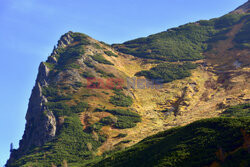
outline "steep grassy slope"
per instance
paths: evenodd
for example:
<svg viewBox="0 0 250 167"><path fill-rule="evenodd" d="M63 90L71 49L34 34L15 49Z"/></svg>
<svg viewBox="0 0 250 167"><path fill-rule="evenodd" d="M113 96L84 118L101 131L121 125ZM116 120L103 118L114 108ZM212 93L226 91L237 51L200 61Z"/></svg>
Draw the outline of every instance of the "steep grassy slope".
<svg viewBox="0 0 250 167"><path fill-rule="evenodd" d="M180 127L168 130L147 138L132 147L117 153L98 163L95 167L123 167L127 166L134 167L153 167L168 166L189 167L212 166L237 166L244 167L250 165L250 154L248 153L249 145L249 136L250 128L250 119L216 118L213 119L209 119L198 121L184 127Z"/></svg>
<svg viewBox="0 0 250 167"><path fill-rule="evenodd" d="M203 52L210 48L209 46L209 42L213 42L222 39L226 39L225 33L229 31L232 27L234 25L244 18L245 14L229 14L220 18L207 21L200 21L195 23L191 23L156 34L150 36L145 38L141 38L126 42L120 45L113 45L117 50L124 53L131 54L138 57L171 61L191 61L198 60L204 58Z"/></svg>

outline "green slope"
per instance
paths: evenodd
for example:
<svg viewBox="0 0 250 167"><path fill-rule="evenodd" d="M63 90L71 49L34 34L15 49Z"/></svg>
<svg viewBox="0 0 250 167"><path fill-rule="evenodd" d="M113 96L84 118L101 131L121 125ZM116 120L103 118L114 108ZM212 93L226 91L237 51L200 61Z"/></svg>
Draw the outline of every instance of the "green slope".
<svg viewBox="0 0 250 167"><path fill-rule="evenodd" d="M248 104L242 104L234 106L231 107L225 110L221 115L221 116L226 117L248 117L249 119L250 115L250 103L246 103Z"/></svg>
<svg viewBox="0 0 250 167"><path fill-rule="evenodd" d="M204 58L202 54L204 52L210 48L210 43L218 40L222 40L226 38L225 34L231 30L232 26L238 23L249 14L228 14L224 16L216 19L207 20L203 20L195 23L191 23L159 33L144 38L140 38L133 40L129 41L119 45L112 45L119 51L127 54L131 54L137 57L155 59L168 61L172 62L179 61L191 61L198 60ZM246 37L245 37L240 34L239 33L237 41L243 42ZM243 33L245 34L246 29Z"/></svg>
<svg viewBox="0 0 250 167"><path fill-rule="evenodd" d="M241 147L245 141L243 137L245 133L250 133L250 119L238 118L215 118L211 119L201 120L188 125L184 127L174 128L147 138L127 150L119 152L102 161L95 165L95 167L145 167L164 167L168 166L183 167L197 167L210 165L215 162L223 166L233 166L231 167L240 166L245 167L250 165L250 154L248 153L246 148L241 148ZM215 155L221 151L222 152L222 156Z"/></svg>

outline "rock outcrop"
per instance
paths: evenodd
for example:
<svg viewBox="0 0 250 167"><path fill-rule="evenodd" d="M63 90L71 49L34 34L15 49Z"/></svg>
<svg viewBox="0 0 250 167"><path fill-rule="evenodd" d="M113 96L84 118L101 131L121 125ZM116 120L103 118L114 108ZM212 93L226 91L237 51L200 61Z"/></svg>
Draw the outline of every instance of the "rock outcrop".
<svg viewBox="0 0 250 167"><path fill-rule="evenodd" d="M39 68L39 72L37 78L36 83L32 91L32 94L30 98L29 103L28 110L26 116L26 125L24 134L22 139L20 142L20 150L24 151L24 152L33 146L40 146L54 137L56 133L56 121L55 117L52 112L48 110L45 104L48 100L43 96L42 91L43 87L47 86L48 85L47 80L48 80L49 70L44 63L41 63Z"/></svg>
<svg viewBox="0 0 250 167"><path fill-rule="evenodd" d="M70 44L72 44L70 43L74 40L71 35L73 32L69 31L69 32L63 35L58 42L57 47L60 48L64 48Z"/></svg>
<svg viewBox="0 0 250 167"><path fill-rule="evenodd" d="M46 142L50 141L55 137L57 128L57 121L52 111L50 111L46 105L47 99L43 94L43 88L49 86L49 77L50 69L46 65L46 63L42 62L39 67L38 73L34 88L32 89L32 93L30 99L29 98L28 110L25 118L26 122L24 134L19 144L19 148L17 152L12 153L9 162L15 157L15 158L26 153L31 147L44 145ZM67 47L74 40L71 36L72 32L68 32L60 38L57 45L54 49L52 53L49 57L47 62L54 63L54 65L57 61L56 57L57 53L57 48L63 48Z"/></svg>

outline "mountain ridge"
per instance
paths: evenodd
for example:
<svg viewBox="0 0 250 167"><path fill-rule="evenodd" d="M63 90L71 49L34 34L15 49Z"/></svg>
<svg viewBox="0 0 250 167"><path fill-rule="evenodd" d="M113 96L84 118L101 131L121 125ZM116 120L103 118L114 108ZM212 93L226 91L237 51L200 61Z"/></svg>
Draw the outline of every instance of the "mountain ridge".
<svg viewBox="0 0 250 167"><path fill-rule="evenodd" d="M60 165L64 159L70 163L87 161L94 157L102 155L109 151L119 149L133 145L145 138L156 133L173 127L185 125L203 118L217 117L224 109L234 104L245 103L250 100L249 78L250 74L249 70L250 60L248 37L240 34L247 34L249 17L245 12L248 7L249 1L237 10L236 14L229 14L217 19L187 24L161 33L111 46L93 39L85 34L69 32L63 35L46 62L41 63L35 86L33 89L26 118L27 122L23 138L20 142L20 148L13 151L6 166L29 166L36 165L36 161L46 166L53 164ZM164 82L161 89L147 89L140 87L139 81L145 82L145 78L151 80L159 77L164 76ZM112 82L121 86L118 82L132 81L134 76L138 77L135 82L138 85L123 85L121 90L114 89ZM185 65L186 61L197 66L189 68ZM68 147L73 141L84 139L77 144ZM169 69L177 66L180 71L176 72ZM92 86L88 84L90 78L98 79L90 82ZM110 88L102 88L103 85L112 87ZM93 85L97 85L97 89L93 89ZM74 137L74 130L78 132Z"/></svg>

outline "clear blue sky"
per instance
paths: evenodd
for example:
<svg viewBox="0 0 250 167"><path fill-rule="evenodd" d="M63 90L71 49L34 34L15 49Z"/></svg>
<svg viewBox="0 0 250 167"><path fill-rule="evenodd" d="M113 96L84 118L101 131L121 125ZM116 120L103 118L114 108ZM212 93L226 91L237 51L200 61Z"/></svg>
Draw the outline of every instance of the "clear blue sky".
<svg viewBox="0 0 250 167"><path fill-rule="evenodd" d="M18 143L22 136L25 124L25 116L28 105L29 97L36 78L39 63L46 60L60 36L69 30L86 33L96 39L109 43L120 43L135 38L145 36L162 31L172 27L202 19L208 19L220 16L227 13L248 0L211 0L207 1L195 0L0 0L0 49L1 53L0 70L0 90L1 94L0 99L1 114L0 121L0 166L3 166L9 156L9 151L10 143L13 142L16 149L18 147Z"/></svg>

